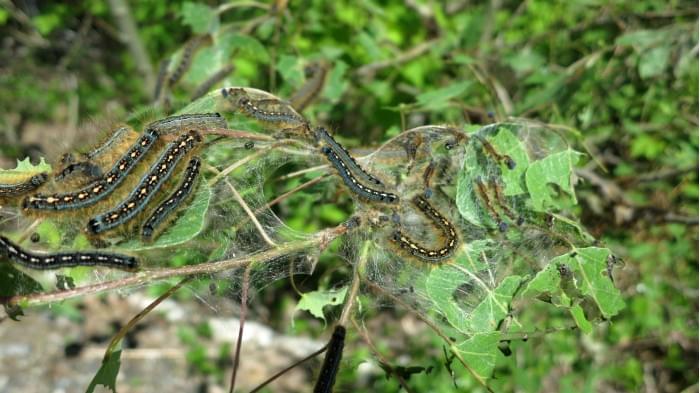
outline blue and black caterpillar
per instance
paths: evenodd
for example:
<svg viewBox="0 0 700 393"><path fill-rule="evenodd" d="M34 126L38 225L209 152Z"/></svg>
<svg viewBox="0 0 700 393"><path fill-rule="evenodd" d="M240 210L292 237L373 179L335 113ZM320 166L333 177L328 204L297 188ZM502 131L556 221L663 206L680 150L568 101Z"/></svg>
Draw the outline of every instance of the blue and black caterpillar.
<svg viewBox="0 0 700 393"><path fill-rule="evenodd" d="M25 250L4 236L0 236L0 254L6 254L10 260L28 268L41 270L56 269L65 267L86 266L101 266L131 271L138 269L138 261L132 256L100 252L68 252L44 254L38 254Z"/></svg>

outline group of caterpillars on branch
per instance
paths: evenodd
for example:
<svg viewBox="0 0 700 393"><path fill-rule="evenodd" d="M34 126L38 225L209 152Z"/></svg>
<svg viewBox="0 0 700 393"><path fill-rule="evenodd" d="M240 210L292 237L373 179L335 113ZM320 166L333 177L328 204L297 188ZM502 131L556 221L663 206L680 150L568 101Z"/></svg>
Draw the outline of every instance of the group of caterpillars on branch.
<svg viewBox="0 0 700 393"><path fill-rule="evenodd" d="M62 212L78 211L88 218L83 231L99 243L99 236L121 228L130 231L137 222L141 223L140 234L144 241L153 241L159 230L191 196L200 173L201 160L192 153L202 145L202 133L209 129L227 129L227 121L218 112L172 116L148 124L140 136L128 127L117 128L107 140L83 156L80 162L70 155L64 156L64 167L48 182L49 176L44 173L0 184L0 198L21 198L21 206L24 214L58 214ZM398 227L387 239L399 252L429 264L440 264L452 256L460 241L456 226L430 202L433 176L444 171L444 161L431 160L423 176L425 192L404 200L394 186L361 167L355 158L323 127L314 127L287 102L277 99L252 96L243 88L221 89L221 97L238 112L284 135L289 135L311 142L337 173L347 188L363 203L375 203L396 210L401 206L420 212L435 231L439 245L431 248L412 238L408 231ZM82 265L116 267L132 270L138 265L132 257L105 253L73 253L46 254L39 258L7 240L0 244L0 249L14 261L25 266L46 268ZM496 201L505 215L514 220L519 220L505 204L498 182L477 180L477 190L490 214L500 217L491 201ZM510 157L501 154L483 138L478 139L485 152L495 160L512 169L516 165ZM69 185L61 191L42 193L40 188L47 183L64 184ZM447 151L454 149L466 135L460 132L461 136L445 142L444 147ZM70 180L79 175L88 180L76 187ZM162 189L175 187L165 198ZM135 184L132 180L138 172L143 173ZM117 157L113 154L121 148L125 153ZM179 184L171 178L181 173ZM297 104L304 107L301 97ZM120 266L119 261L130 261ZM497 219L502 230L502 220Z"/></svg>

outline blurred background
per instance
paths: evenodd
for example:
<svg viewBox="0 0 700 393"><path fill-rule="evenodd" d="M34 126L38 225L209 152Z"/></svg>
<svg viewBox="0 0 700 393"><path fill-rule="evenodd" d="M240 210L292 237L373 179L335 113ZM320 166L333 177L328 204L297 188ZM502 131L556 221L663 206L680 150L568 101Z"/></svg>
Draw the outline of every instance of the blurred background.
<svg viewBox="0 0 700 393"><path fill-rule="evenodd" d="M575 147L592 155L591 163L577 172L578 214L588 229L626 263L614 276L627 307L613 320L586 334L576 330L552 333L511 344L511 354L498 359L495 380L498 391L537 392L698 392L698 9L697 2L657 0L625 1L511 1L427 0L166 2L109 1L55 2L0 0L0 167L13 168L16 159L46 157L50 163L115 122L136 115L155 117L170 114L205 92L226 85L252 86L289 98L313 75L313 63L327 70L320 96L303 113L316 122L332 126L350 148L375 146L404 129L426 124L486 124L514 117L532 119L581 133ZM4 318L0 324L0 392L83 392L99 365L106 343L119 326L146 305L151 287L125 297L114 294L28 310L22 324ZM230 299L232 312L213 313L195 290L182 291L128 336L119 383L121 392L181 391L188 392L228 392L236 303ZM323 322L298 312L295 325L289 324L298 296L287 279L258 292L252 304L249 329L265 336L244 346L241 387L246 389L323 344L328 334ZM365 320L377 349L396 366L401 366L413 391L480 391L466 371L451 372L439 341L420 322L397 306L375 310ZM335 391L399 391L398 382L387 378L362 339L351 334ZM350 198L312 212L312 201L299 198L289 225L312 232L340 220L351 208ZM297 284L303 292L329 286L351 273L348 268L323 259L312 276ZM272 386L269 391L291 392L308 390L319 364L319 360L297 369ZM536 320L569 318L554 312L522 316Z"/></svg>

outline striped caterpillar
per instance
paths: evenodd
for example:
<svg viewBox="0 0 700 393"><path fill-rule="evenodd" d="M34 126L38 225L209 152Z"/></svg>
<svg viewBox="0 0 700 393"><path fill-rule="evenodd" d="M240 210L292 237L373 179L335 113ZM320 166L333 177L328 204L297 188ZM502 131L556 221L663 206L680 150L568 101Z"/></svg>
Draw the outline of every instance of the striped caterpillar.
<svg viewBox="0 0 700 393"><path fill-rule="evenodd" d="M412 199L412 203L427 217L428 217L441 232L444 239L444 244L441 248L435 249L427 248L412 240L409 236L398 230L393 233L391 240L401 248L417 258L423 261L433 264L439 263L453 254L457 247L459 240L456 230L453 224L431 205L424 197L417 195Z"/></svg>
<svg viewBox="0 0 700 393"><path fill-rule="evenodd" d="M307 122L290 107L286 104L278 100L272 99L252 100L244 90L240 88L221 89L222 96L235 106L234 107L238 109L246 115L262 122L269 123L286 128L295 128L308 127ZM274 110L267 110L268 106L274 108Z"/></svg>
<svg viewBox="0 0 700 393"><path fill-rule="evenodd" d="M86 266L101 266L131 271L138 269L138 262L134 257L116 254L99 252L68 252L44 254L38 254L25 250L5 237L0 235L0 253L4 253L13 261L28 268L41 270L56 269L65 267Z"/></svg>
<svg viewBox="0 0 700 393"><path fill-rule="evenodd" d="M516 217L516 215L509 207L504 197L501 184L497 180L492 179L486 183L479 176L475 180L477 195L483 202L487 210L496 222L500 232L505 232L508 228L508 224L504 222L495 207L493 203L495 199L497 205L511 220L516 222L517 225L521 225L524 221L524 217ZM494 200L490 197L489 190L493 191Z"/></svg>
<svg viewBox="0 0 700 393"><path fill-rule="evenodd" d="M188 166L185 172L184 177L176 191L169 196L166 200L159 205L145 222L142 228L141 234L144 240L148 241L152 240L154 232L157 228L169 215L175 211L178 207L191 193L196 183L199 173L201 165L201 160L196 157L189 161Z"/></svg>
<svg viewBox="0 0 700 393"><path fill-rule="evenodd" d="M186 43L182 51L182 54L180 60L175 69L170 75L168 79L168 83L170 87L176 84L186 72L189 68L192 62L193 56L198 48L202 44L206 37L195 37Z"/></svg>
<svg viewBox="0 0 700 393"><path fill-rule="evenodd" d="M180 160L201 141L201 137L196 131L191 131L169 144L168 147L151 167L148 172L141 180L135 190L131 192L127 198L115 208L99 215L89 220L87 229L92 234L98 234L109 230L129 221L145 208L150 200L170 176Z"/></svg>
<svg viewBox="0 0 700 393"><path fill-rule="evenodd" d="M492 216L497 223L498 228L500 232L505 232L508 228L508 224L503 221L499 213L495 209L490 198L487 187L480 177L477 177L475 180L477 194L484 203L487 210Z"/></svg>
<svg viewBox="0 0 700 393"><path fill-rule="evenodd" d="M350 171L362 180L380 186L384 184L378 179L372 176L359 166L353 157L349 154L347 150L330 135L324 127L318 127L315 132L316 139L325 142L343 162L345 162Z"/></svg>
<svg viewBox="0 0 700 393"><path fill-rule="evenodd" d="M342 160L332 148L326 146L322 146L321 151L327 158L338 172L346 185L357 195L367 200L386 203L394 203L398 201L398 196L394 194L375 190L365 186L356 178L350 170L347 163Z"/></svg>
<svg viewBox="0 0 700 393"><path fill-rule="evenodd" d="M92 205L101 200L112 192L124 179L155 143L159 136L155 130L149 129L139 139L129 150L112 168L107 174L100 179L74 192L48 195L37 194L24 199L23 206L24 210L62 210L77 209Z"/></svg>
<svg viewBox="0 0 700 393"><path fill-rule="evenodd" d="M191 100L193 101L203 96L210 91L213 86L217 84L223 80L234 70L234 66L230 64L226 65L213 74L206 80L200 84L192 95Z"/></svg>
<svg viewBox="0 0 700 393"><path fill-rule="evenodd" d="M219 128L227 128L226 120L218 113L206 113L202 114L187 114L168 117L148 124L147 128L155 130L161 135L167 135L181 132L185 130L197 129L204 130Z"/></svg>
<svg viewBox="0 0 700 393"><path fill-rule="evenodd" d="M70 177L76 173L80 173L92 181L93 181L103 176L100 167L88 161L82 161L80 162L72 163L67 166L56 175L54 179L58 181L62 181Z"/></svg>
<svg viewBox="0 0 700 393"><path fill-rule="evenodd" d="M305 70L309 78L304 84L290 99L290 103L293 108L298 111L302 111L311 102L316 98L323 88L328 70L328 65L324 62L320 62L308 66Z"/></svg>
<svg viewBox="0 0 700 393"><path fill-rule="evenodd" d="M85 156L89 161L101 155L107 151L111 149L117 144L124 139L131 130L129 127L120 127L112 133L109 139L106 140L103 144L92 151L87 153Z"/></svg>
<svg viewBox="0 0 700 393"><path fill-rule="evenodd" d="M48 178L47 173L39 173L25 179L20 179L20 181L8 183L0 183L0 198L7 197L15 197L35 190L44 184Z"/></svg>
<svg viewBox="0 0 700 393"><path fill-rule="evenodd" d="M491 155L494 159L500 163L504 163L508 169L513 170L516 166L515 161L508 155L501 154L497 152L493 145L484 138L477 135L472 136L479 141L489 155Z"/></svg>
<svg viewBox="0 0 700 393"><path fill-rule="evenodd" d="M334 330L328 344L322 367L313 391L315 393L332 393L333 388L342 358L346 333L346 329L341 325L337 325Z"/></svg>

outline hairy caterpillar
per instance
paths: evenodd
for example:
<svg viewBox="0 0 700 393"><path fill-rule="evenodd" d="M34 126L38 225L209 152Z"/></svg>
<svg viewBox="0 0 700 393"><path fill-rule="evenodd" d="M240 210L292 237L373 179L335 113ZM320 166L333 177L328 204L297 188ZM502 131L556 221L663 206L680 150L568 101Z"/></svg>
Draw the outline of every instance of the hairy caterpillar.
<svg viewBox="0 0 700 393"><path fill-rule="evenodd" d="M390 239L402 249L414 256L424 261L431 263L438 263L445 259L450 257L456 249L459 242L458 236L454 225L438 211L430 205L424 197L417 195L412 199L412 203L439 228L444 238L444 245L438 249L432 249L425 247L414 241L410 237L399 230L395 231Z"/></svg>
<svg viewBox="0 0 700 393"><path fill-rule="evenodd" d="M245 90L239 88L221 89L222 96L232 103L234 107L240 110L246 115L259 121L269 123L286 128L308 128L307 122L290 107L286 104L278 100L273 99L253 100L249 97ZM268 110L267 107L271 107L275 110Z"/></svg>
<svg viewBox="0 0 700 393"><path fill-rule="evenodd" d="M148 124L147 128L156 130L161 135L167 135L177 133L186 130L197 129L204 130L218 128L227 128L226 120L218 113L206 113L202 114L187 114L168 117Z"/></svg>
<svg viewBox="0 0 700 393"><path fill-rule="evenodd" d="M334 330L332 335L328 343L327 348L322 367L313 391L315 393L331 393L333 389L342 358L346 333L346 329L341 325L337 325Z"/></svg>
<svg viewBox="0 0 700 393"><path fill-rule="evenodd" d="M198 177L201 165L201 160L196 157L190 160L183 179L175 192L170 195L166 200L159 205L145 222L142 228L141 234L144 240L148 241L152 240L154 232L157 228L169 215L175 211L178 207L191 193Z"/></svg>
<svg viewBox="0 0 700 393"><path fill-rule="evenodd" d="M14 181L10 183L0 183L0 198L7 197L15 197L35 190L44 184L48 178L47 173L39 173L24 179L20 179L16 182Z"/></svg>
<svg viewBox="0 0 700 393"><path fill-rule="evenodd" d="M87 230L93 234L98 234L127 222L137 215L148 203L153 196L170 176L183 156L193 149L195 145L201 141L201 137L196 131L191 131L169 144L168 147L151 167L148 172L141 180L135 190L131 192L127 198L115 208L89 220Z"/></svg>
<svg viewBox="0 0 700 393"><path fill-rule="evenodd" d="M493 206L487 190L486 184L482 180L480 176L475 179L475 183L477 187L477 195L481 198L485 205L487 210L492 216L497 223L500 232L505 232L509 226L501 218L499 214Z"/></svg>
<svg viewBox="0 0 700 393"><path fill-rule="evenodd" d="M24 199L22 207L26 210L64 210L81 208L92 205L96 203L108 195L120 184L121 184L128 174L142 158L151 148L159 137L158 133L152 129L147 130L120 160L116 163L108 173L100 179L74 192L48 195L37 194Z"/></svg>
<svg viewBox="0 0 700 393"><path fill-rule="evenodd" d="M362 168L357 163L344 147L340 144L328 133L326 129L322 127L318 127L315 132L316 139L325 142L346 165L353 174L367 182L377 185L384 185L381 181L368 173Z"/></svg>
<svg viewBox="0 0 700 393"><path fill-rule="evenodd" d="M67 166L56 175L54 179L58 181L62 181L76 173L79 172L86 177L92 181L96 180L98 178L102 177L102 171L100 167L88 161L80 161L82 162L72 163Z"/></svg>
<svg viewBox="0 0 700 393"><path fill-rule="evenodd" d="M290 99L290 103L293 108L298 111L302 111L312 100L316 98L323 88L328 70L328 65L324 62L319 62L308 66L305 70L309 79L304 84Z"/></svg>
<svg viewBox="0 0 700 393"><path fill-rule="evenodd" d="M508 169L512 170L516 167L516 163L510 156L498 153L494 147L484 138L475 134L474 136L481 144L487 152L490 155L497 161L505 164Z"/></svg>
<svg viewBox="0 0 700 393"><path fill-rule="evenodd" d="M138 261L133 257L125 255L99 252L68 252L45 254L38 254L31 252L25 250L4 236L0 236L0 252L6 253L10 260L28 268L42 270L63 268L64 267L87 266L101 266L132 271L138 269Z"/></svg>
<svg viewBox="0 0 700 393"><path fill-rule="evenodd" d="M124 126L126 127L121 127L115 130L109 138L101 145L95 149L85 154L85 156L89 161L101 155L112 148L123 140L131 130L131 128Z"/></svg>
<svg viewBox="0 0 700 393"><path fill-rule="evenodd" d="M182 51L182 54L180 60L175 69L170 75L168 79L168 83L171 87L177 83L186 72L189 68L192 62L193 56L200 45L204 41L204 37L195 37L186 43Z"/></svg>
<svg viewBox="0 0 700 393"><path fill-rule="evenodd" d="M516 215L510 208L507 204L507 202L503 194L502 186L500 182L495 179L491 179L490 183L496 197L496 200L499 206L511 220L516 221L517 225L521 225L524 221L524 217L520 216L516 217Z"/></svg>
<svg viewBox="0 0 700 393"><path fill-rule="evenodd" d="M398 196L394 194L375 190L365 186L357 180L344 161L338 156L334 150L326 146L322 146L321 151L327 158L338 172L346 185L357 195L365 199L372 201L388 203L394 203L398 201Z"/></svg>
<svg viewBox="0 0 700 393"><path fill-rule="evenodd" d="M167 74L167 71L170 64L170 59L163 59L160 63L156 80L153 97L154 101L158 101L160 97Z"/></svg>
<svg viewBox="0 0 700 393"><path fill-rule="evenodd" d="M206 80L199 85L196 89L191 98L192 102L193 101L203 96L210 91L213 86L220 82L224 79L234 70L234 66L229 64L223 67L213 74Z"/></svg>

